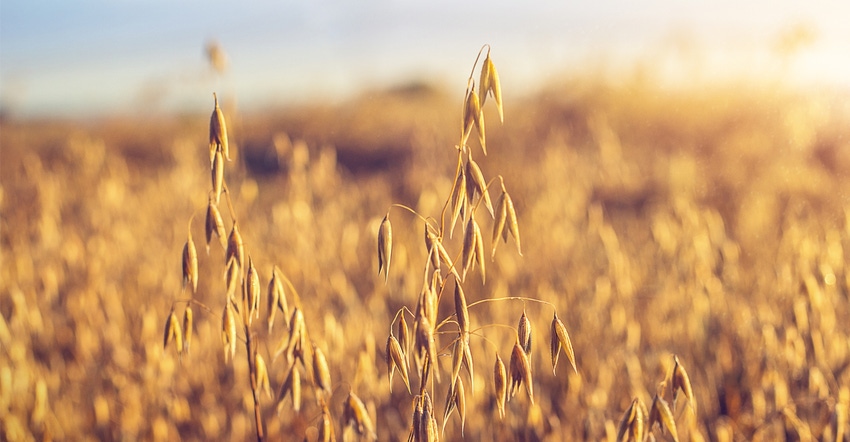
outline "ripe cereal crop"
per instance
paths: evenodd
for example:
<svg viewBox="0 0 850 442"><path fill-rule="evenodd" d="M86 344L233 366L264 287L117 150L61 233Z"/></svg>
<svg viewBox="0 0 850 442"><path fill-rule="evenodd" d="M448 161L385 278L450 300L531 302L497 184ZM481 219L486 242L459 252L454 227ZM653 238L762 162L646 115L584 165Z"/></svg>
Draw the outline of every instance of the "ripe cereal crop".
<svg viewBox="0 0 850 442"><path fill-rule="evenodd" d="M811 440L850 441L850 274L845 269L850 247L850 138L846 95L808 93L787 85L744 80L670 88L648 67L611 81L590 67L541 86L539 92L520 97L498 48L483 47L470 66L459 66L456 91L418 84L365 94L337 104L320 103L260 113L235 109L235 97L213 90L204 115L77 121L0 120L0 439L7 440L567 440Z"/></svg>

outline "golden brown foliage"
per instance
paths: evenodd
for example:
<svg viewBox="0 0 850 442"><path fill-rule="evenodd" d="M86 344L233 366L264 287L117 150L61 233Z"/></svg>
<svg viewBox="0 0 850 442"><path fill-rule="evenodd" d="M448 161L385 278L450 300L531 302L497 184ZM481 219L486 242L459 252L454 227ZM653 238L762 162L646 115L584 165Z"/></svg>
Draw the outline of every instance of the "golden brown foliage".
<svg viewBox="0 0 850 442"><path fill-rule="evenodd" d="M846 104L838 95L803 94L755 84L664 87L647 70L609 85L599 75L564 77L565 85L511 105L504 127L489 121L488 156L476 155L484 172L501 171L510 190L525 257L505 248L488 263L486 284L464 285L473 329L490 323L516 325L519 304L472 304L494 297L531 296L552 303L568 329L579 369L543 375L550 358L537 350L529 362L534 374L535 404L544 418L540 426L527 423L524 399L503 405L494 389L498 370L478 370L477 392L462 374L466 393L464 433L488 440L602 440L616 435L618 419L636 396L649 405L654 383L674 373L658 396L671 405L679 440L763 440L848 438L849 370L848 208L843 196L850 185ZM245 410L247 365L241 333L227 326L224 253L216 248L198 257L197 301L212 307L210 312L193 302L194 327L182 326L184 349L192 328L191 357L177 355L174 336L165 351L163 329L183 284L175 263L186 241L186 219L206 209L210 186L206 112L196 120L57 123L0 121L0 262L0 439L31 433L35 439L243 440L253 437L253 420ZM460 99L455 92L380 93L330 109L322 106L247 116L237 161L227 162L227 184L256 268L266 273L275 265L306 295L299 306L311 336L324 347L334 385L350 385L363 398L380 440L407 435L415 406L403 388L389 392L381 353L391 317L421 291L421 225L394 214L393 285L376 278L375 235L388 201L403 197L423 213L440 213L439 201L452 187L456 165L442 161L457 142ZM263 409L269 439L316 435L323 416L311 390L302 391L299 371L299 415L289 405L291 385L279 417L273 403ZM277 342L289 343L290 327L257 327L271 387L278 391L301 361L271 358ZM484 329L497 347L472 338L472 357L492 365L494 351L508 356L513 330ZM477 213L490 250L510 232L506 203L493 192L496 229ZM547 332L553 310L534 304L524 305L537 335ZM674 408L671 388L676 373L673 352L687 371L691 393L681 386ZM345 394L337 389L327 408L339 430ZM220 333L235 346L222 365ZM438 240L447 250L459 251L460 236ZM449 347L435 349L444 371L449 366ZM443 345L457 337L451 326L440 328ZM439 254L444 274L457 257ZM222 201L223 227L230 230L232 217ZM438 384L440 413L449 381ZM656 425L650 430L658 440L671 438ZM446 438L457 438L457 428L448 424ZM270 162L277 168L265 173L259 166Z"/></svg>

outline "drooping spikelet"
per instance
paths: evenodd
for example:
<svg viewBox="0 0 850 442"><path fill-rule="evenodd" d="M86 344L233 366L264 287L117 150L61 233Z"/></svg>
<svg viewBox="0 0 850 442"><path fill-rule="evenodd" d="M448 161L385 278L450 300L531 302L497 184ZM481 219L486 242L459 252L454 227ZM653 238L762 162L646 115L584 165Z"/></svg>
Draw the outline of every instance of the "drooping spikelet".
<svg viewBox="0 0 850 442"><path fill-rule="evenodd" d="M244 243L236 222L234 222L229 236L225 256L225 262L229 262L233 257L241 270L244 268Z"/></svg>
<svg viewBox="0 0 850 442"><path fill-rule="evenodd" d="M618 427L618 432L616 440L619 442L631 440L638 441L644 441L648 430L646 423L646 408L641 399L635 398L622 417Z"/></svg>
<svg viewBox="0 0 850 442"><path fill-rule="evenodd" d="M318 442L331 442L336 441L333 426L329 409L323 400L321 403L322 410L322 414L320 423L318 427Z"/></svg>
<svg viewBox="0 0 850 442"><path fill-rule="evenodd" d="M687 399L694 413L696 413L696 407L691 384L687 373L679 361L678 356L674 355L674 368L672 376L672 382L671 386L673 391L673 407L675 407L679 392L680 390Z"/></svg>
<svg viewBox="0 0 850 442"><path fill-rule="evenodd" d="M654 423L659 423L663 431L669 432L675 442L678 442L678 436L674 417L670 408L666 401L656 394L651 405L647 425L647 431L651 431Z"/></svg>
<svg viewBox="0 0 850 442"><path fill-rule="evenodd" d="M287 301L283 287L282 278L279 274L279 269L275 266L272 273L272 277L269 283L268 288L267 304L268 324L269 332L271 332L273 327L276 313L279 309L281 311L288 328L288 324L290 315Z"/></svg>
<svg viewBox="0 0 850 442"><path fill-rule="evenodd" d="M287 395L291 396L293 405L293 409L296 413L300 410L301 402L301 388L300 373L297 367L297 361L292 361L288 374L279 391L277 398L277 413L280 414L283 409L283 402Z"/></svg>
<svg viewBox="0 0 850 442"><path fill-rule="evenodd" d="M500 418L504 419L505 413L505 404L507 400L508 390L508 386L506 369L499 355L496 353L496 360L494 368L494 391L496 398L496 402Z"/></svg>
<svg viewBox="0 0 850 442"><path fill-rule="evenodd" d="M226 301L224 311L222 317L222 339L224 346L225 363L230 360L235 356L237 338L236 333L236 318L230 301Z"/></svg>
<svg viewBox="0 0 850 442"><path fill-rule="evenodd" d="M557 364L560 350L563 349L575 373L577 373L577 371L574 352L569 335L563 322L558 317L556 312L552 321L551 340L551 358L553 366L553 372L554 374Z"/></svg>
<svg viewBox="0 0 850 442"><path fill-rule="evenodd" d="M518 254L522 256L521 242L518 224L517 220L517 216L512 199L508 193L504 190L504 197L506 208L506 212L507 218L506 223L507 231L502 231L503 238L506 242L508 233L513 236L516 243Z"/></svg>
<svg viewBox="0 0 850 442"><path fill-rule="evenodd" d="M206 250L209 255L210 242L214 233L219 239L224 250L226 247L226 233L222 217L212 195L211 195L209 199L206 215L205 224Z"/></svg>
<svg viewBox="0 0 850 442"><path fill-rule="evenodd" d="M212 189L214 201L217 205L219 203L224 184L224 161L221 152L215 152L212 159L211 172Z"/></svg>
<svg viewBox="0 0 850 442"><path fill-rule="evenodd" d="M530 320L528 318L524 309L519 321L517 331L518 337L518 341L521 347L526 354L530 356L531 352L532 340L532 332Z"/></svg>
<svg viewBox="0 0 850 442"><path fill-rule="evenodd" d="M215 107L210 120L210 150L211 162L216 152L221 152L224 158L230 161L227 131L224 115L219 106L216 93L214 95Z"/></svg>
<svg viewBox="0 0 850 442"><path fill-rule="evenodd" d="M489 49L481 69L479 87L481 97L481 101L480 105L483 107L489 94L493 95L500 118L500 122L504 123L504 116L502 102L500 82L498 74L494 64L490 58Z"/></svg>
<svg viewBox="0 0 850 442"><path fill-rule="evenodd" d="M256 378L257 389L265 392L268 398L271 400L272 396L267 367L261 354L255 353L254 363Z"/></svg>
<svg viewBox="0 0 850 442"><path fill-rule="evenodd" d="M455 288L454 297L456 313L456 318L460 332L467 340L469 331L469 316L468 307L465 295L459 281L455 281Z"/></svg>
<svg viewBox="0 0 850 442"><path fill-rule="evenodd" d="M187 305L184 311L183 323L184 341L184 349L187 354L189 351L193 334L193 312L191 306Z"/></svg>
<svg viewBox="0 0 850 442"><path fill-rule="evenodd" d="M386 351L386 358L388 366L388 377L390 386L390 390L392 390L392 381L395 370L397 368L402 379L409 393L411 392L409 381L407 362L400 344L394 335L390 335L387 342Z"/></svg>
<svg viewBox="0 0 850 442"><path fill-rule="evenodd" d="M465 423L465 396L464 385L461 379L458 379L457 382L450 386L447 392L445 403L445 409L443 417L443 423L441 431L441 435L445 433L445 427L448 419L454 410L457 410L460 418L461 418L461 434L462 436Z"/></svg>
<svg viewBox="0 0 850 442"><path fill-rule="evenodd" d="M378 259L379 267L378 271L379 275L383 270L385 274L385 283L388 279L388 276L392 251L392 229L389 217L389 213L386 214L380 225L378 235Z"/></svg>
<svg viewBox="0 0 850 442"><path fill-rule="evenodd" d="M404 354L407 361L406 356L409 352L410 339L408 326L406 321L405 316L402 312L399 317L397 328L399 337L398 336L399 344Z"/></svg>
<svg viewBox="0 0 850 442"><path fill-rule="evenodd" d="M326 396L330 396L332 388L330 373L327 361L321 349L313 343L312 348L313 359L312 357L313 376L314 382L318 390L322 391Z"/></svg>
<svg viewBox="0 0 850 442"><path fill-rule="evenodd" d="M251 257L249 256L247 274L245 280L245 296L246 294L245 304L249 327L254 319L259 317L260 292L261 292L258 272L254 265Z"/></svg>
<svg viewBox="0 0 850 442"><path fill-rule="evenodd" d="M371 419L367 411L365 406L360 398L352 392L350 392L344 404L343 415L343 419L346 425L352 425L358 434L371 440L377 440L377 436Z"/></svg>
<svg viewBox="0 0 850 442"><path fill-rule="evenodd" d="M473 203L472 198L476 195L480 195L491 217L494 216L494 209L489 194L486 181L482 172L477 162L473 161L471 154L466 164L466 170L465 175L468 177L466 182L467 186L467 196L470 200L469 203Z"/></svg>
<svg viewBox="0 0 850 442"><path fill-rule="evenodd" d="M178 353L183 353L183 336L176 314L172 308L166 323L164 335L163 348L167 348L168 344L174 340Z"/></svg>
<svg viewBox="0 0 850 442"><path fill-rule="evenodd" d="M517 341L513 348L510 363L510 375L511 379L510 392L510 397L514 396L521 385L524 383L530 400L532 404L534 403L531 367L528 355L523 349Z"/></svg>
<svg viewBox="0 0 850 442"><path fill-rule="evenodd" d="M466 177L463 169L459 169L452 189L451 202L451 214L449 230L449 234L450 238L453 237L453 231L456 224L467 202L466 189Z"/></svg>
<svg viewBox="0 0 850 442"><path fill-rule="evenodd" d="M461 150L465 150L467 145L468 139L473 126L477 126L479 130L479 139L483 139L483 115L481 114L480 103L478 95L473 88L469 88L464 101L464 105L462 117L462 133L460 145ZM486 146L482 143L482 148L486 156Z"/></svg>

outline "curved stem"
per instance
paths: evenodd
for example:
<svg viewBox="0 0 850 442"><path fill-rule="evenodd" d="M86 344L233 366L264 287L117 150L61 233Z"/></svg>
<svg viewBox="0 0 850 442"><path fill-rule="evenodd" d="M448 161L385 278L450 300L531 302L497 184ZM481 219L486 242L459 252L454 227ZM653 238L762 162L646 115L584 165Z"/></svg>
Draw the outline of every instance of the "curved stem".
<svg viewBox="0 0 850 442"><path fill-rule="evenodd" d="M191 299L179 300L174 300L172 303L172 307L177 304L181 303L190 304L195 304L203 309L208 312L206 313L212 314L214 313L212 309L201 302L193 298L189 298Z"/></svg>
<svg viewBox="0 0 850 442"><path fill-rule="evenodd" d="M231 217L231 220L235 225L236 221L235 210L233 206L232 200L230 194L229 188L224 180L222 183L222 187L225 194L228 207L229 213Z"/></svg>
<svg viewBox="0 0 850 442"><path fill-rule="evenodd" d="M480 331L486 328L490 328L494 327L505 328L512 330L516 336L516 329L506 324L493 323L491 324L487 324L477 328L470 331L470 335L473 335L482 339L487 343L492 346L494 350L498 351L498 346L493 342L481 333Z"/></svg>
<svg viewBox="0 0 850 442"><path fill-rule="evenodd" d="M406 307L408 306L402 306L397 312L391 322L390 327L390 334L392 337L393 333L392 328L400 316L403 316L406 311L410 316L415 316L412 311L411 311Z"/></svg>
<svg viewBox="0 0 850 442"><path fill-rule="evenodd" d="M489 44L485 44L480 48L479 53L478 53L470 73L469 79L473 79L472 78L474 74L475 67L477 66L479 60L482 53L486 48L488 56L490 51L490 46Z"/></svg>
<svg viewBox="0 0 850 442"><path fill-rule="evenodd" d="M264 434L262 418L259 399L258 385L254 360L254 352L252 342L252 334L248 324L243 324L246 338L246 354L248 361L250 383L252 392L254 408L254 415L256 431L256 437L258 442L262 442L264 439Z"/></svg>
<svg viewBox="0 0 850 442"><path fill-rule="evenodd" d="M555 307L554 304L543 300L518 296L513 297L509 297L493 298L483 299L474 302L468 305L469 310L474 307L474 306L488 302L507 301L515 301L517 300L525 302L536 302L553 308L554 311Z"/></svg>
<svg viewBox="0 0 850 442"><path fill-rule="evenodd" d="M456 188L457 184L457 176L461 173L462 167L462 148L458 150L458 158L456 170L454 175L455 179L454 181L448 197L441 211L440 219L439 232L439 237L442 238L444 237L445 225L445 218L446 212L450 204Z"/></svg>
<svg viewBox="0 0 850 442"><path fill-rule="evenodd" d="M417 212L417 211L406 205L398 203L394 203L390 205L390 209L394 207L400 208L406 210L412 214L417 217L422 221L427 224L428 223L428 219L423 216ZM389 211L388 209L387 215L389 215Z"/></svg>

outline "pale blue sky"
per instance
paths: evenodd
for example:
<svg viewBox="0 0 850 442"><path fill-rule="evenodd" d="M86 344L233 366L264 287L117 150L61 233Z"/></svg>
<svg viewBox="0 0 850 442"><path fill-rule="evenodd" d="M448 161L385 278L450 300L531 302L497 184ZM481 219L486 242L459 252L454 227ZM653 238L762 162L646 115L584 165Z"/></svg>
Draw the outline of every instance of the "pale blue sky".
<svg viewBox="0 0 850 442"><path fill-rule="evenodd" d="M742 72L748 75L776 74L777 63L770 50L783 30L799 26L812 30L816 39L792 63L793 77L800 81L850 85L850 2L843 0L760 1L710 0L622 0L522 2L503 0L459 2L444 0L421 2L378 0L348 1L256 1L252 2L132 0L45 1L1 0L0 5L0 104L15 114L59 116L133 112L142 109L173 111L207 109L212 89L236 98L242 107L344 97L361 90L418 77L464 88L467 71L480 45L490 42L498 68L513 91L528 91L564 69L574 69L589 62L665 58L685 47L698 53L700 71L708 75ZM227 53L231 65L223 77L212 75L202 50L209 39L218 40Z"/></svg>

